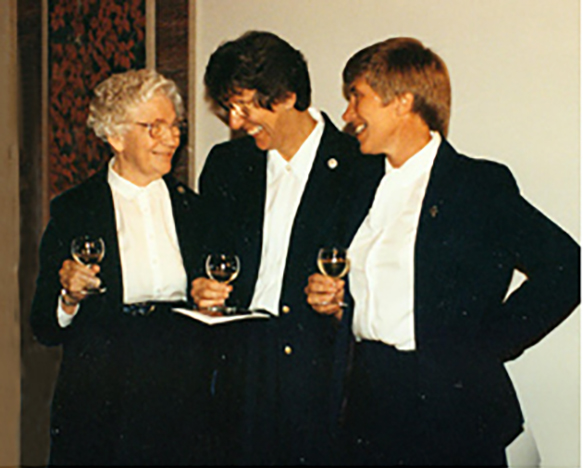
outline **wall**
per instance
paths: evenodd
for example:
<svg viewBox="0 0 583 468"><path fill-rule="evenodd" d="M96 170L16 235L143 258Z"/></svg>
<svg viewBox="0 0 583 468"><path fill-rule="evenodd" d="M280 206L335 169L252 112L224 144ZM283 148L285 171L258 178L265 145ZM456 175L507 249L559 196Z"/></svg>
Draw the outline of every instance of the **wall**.
<svg viewBox="0 0 583 468"><path fill-rule="evenodd" d="M341 96L341 70L350 55L364 46L391 36L405 35L419 38L441 55L448 65L452 79L453 105L449 139L457 149L470 155L487 157L507 164L515 175L525 197L578 239L580 223L580 146L579 133L580 75L579 2L575 0L443 0L429 2L425 0L277 0L198 0L197 5L196 123L198 136L195 147L196 169L199 174L211 145L229 137L228 129L210 113L203 99L202 77L208 57L222 41L235 38L250 28L274 31L304 52L308 61L313 81L314 104L327 112L335 123L342 125L341 116L345 103ZM519 393L529 428L534 436L544 466L579 466L580 422L580 350L579 313L576 313L542 342L508 366Z"/></svg>
<svg viewBox="0 0 583 468"><path fill-rule="evenodd" d="M45 51L43 37L43 20L46 3L38 0L18 0L18 14L19 106L19 119L21 138L19 165L20 199L20 250L19 277L21 320L20 350L21 354L21 393L20 436L21 466L38 466L46 464L49 444L49 406L60 359L60 349L44 347L34 339L29 324L29 313L35 286L38 269L38 252L41 234L44 228L44 215L48 205L43 202L43 194L48 194L46 173L48 158L43 158L45 134L43 130L44 115L42 97L49 83L43 82L43 56Z"/></svg>
<svg viewBox="0 0 583 468"><path fill-rule="evenodd" d="M0 1L0 211L2 215L0 226L0 295L2 299L2 307L0 313L0 466L14 466L19 464L19 435L20 389L20 348L18 286L19 219L18 153L17 112L17 69L16 0Z"/></svg>

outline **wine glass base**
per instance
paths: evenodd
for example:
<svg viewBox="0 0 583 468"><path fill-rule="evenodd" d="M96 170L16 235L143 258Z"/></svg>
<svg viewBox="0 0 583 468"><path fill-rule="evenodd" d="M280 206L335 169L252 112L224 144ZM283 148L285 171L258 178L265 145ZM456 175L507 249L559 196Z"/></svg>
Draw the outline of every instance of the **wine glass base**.
<svg viewBox="0 0 583 468"><path fill-rule="evenodd" d="M208 308L209 311L215 313L219 313L225 316L230 315L234 315L238 313L238 309L237 307L229 306L215 306Z"/></svg>
<svg viewBox="0 0 583 468"><path fill-rule="evenodd" d="M84 292L85 295L95 295L105 293L107 289L105 288L107 287L99 287L101 288L96 288L86 289Z"/></svg>
<svg viewBox="0 0 583 468"><path fill-rule="evenodd" d="M320 302L314 305L324 306L331 305L333 305L334 304L339 306L341 308L346 308L350 305L347 303L342 301L340 302Z"/></svg>

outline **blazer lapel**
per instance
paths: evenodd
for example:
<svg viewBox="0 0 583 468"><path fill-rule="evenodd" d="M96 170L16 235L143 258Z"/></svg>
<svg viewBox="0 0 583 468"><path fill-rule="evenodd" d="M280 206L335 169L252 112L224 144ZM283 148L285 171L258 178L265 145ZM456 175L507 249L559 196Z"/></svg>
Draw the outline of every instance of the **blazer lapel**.
<svg viewBox="0 0 583 468"><path fill-rule="evenodd" d="M180 183L171 175L166 175L163 179L167 186L170 197L177 238L187 276L189 281L195 277L203 274L202 258L196 252L202 253L202 230L204 227L200 211L198 208L196 196L190 196L190 190Z"/></svg>
<svg viewBox="0 0 583 468"><path fill-rule="evenodd" d="M431 321L429 315L433 313L432 299L437 297L435 279L441 276L440 268L442 263L439 257L444 252L443 244L447 242L447 231L451 227L444 216L449 208L449 204L458 194L460 183L458 171L456 170L459 156L447 141L443 140L439 148L434 162L425 196L423 200L418 226L415 248L414 272L415 284L414 290L415 330L418 348L422 347L430 330Z"/></svg>
<svg viewBox="0 0 583 468"><path fill-rule="evenodd" d="M432 224L432 221L437 219L439 215L439 211L443 208L447 201L457 189L458 185L458 181L451 174L455 167L456 159L457 154L447 141L443 140L438 150L431 172L430 177L422 205L419 223L419 231Z"/></svg>
<svg viewBox="0 0 583 468"><path fill-rule="evenodd" d="M105 255L101 265L101 271L100 275L107 290L104 297L111 303L113 311L123 300L123 289L121 269L121 264L115 217L115 213L112 194L107 179L107 168L96 174L94 181L94 185L91 191L92 195L92 199L88 207L88 218L92 233L103 238L105 245Z"/></svg>
<svg viewBox="0 0 583 468"><path fill-rule="evenodd" d="M290 251L294 248L293 255L301 255L299 249L304 243L298 243L297 239L311 238L314 234L315 219L319 221L319 225L323 228L327 225L328 218L334 214L334 209L341 199L346 186L345 181L348 168L345 164L345 155L340 152L335 135L337 131L329 120L325 117L325 127L319 147L294 220L290 242ZM334 243L334 238L329 241Z"/></svg>
<svg viewBox="0 0 583 468"><path fill-rule="evenodd" d="M241 226L233 226L237 231L233 236L235 244L234 249L241 259L241 274L237 281L240 286L236 290L245 292L244 297L238 298L240 304L245 306L250 303L259 271L262 249L267 176L267 153L254 147L246 156L247 164L241 169L245 175L242 179L242 184L240 196L242 200L238 205L242 212L235 217L241 221Z"/></svg>

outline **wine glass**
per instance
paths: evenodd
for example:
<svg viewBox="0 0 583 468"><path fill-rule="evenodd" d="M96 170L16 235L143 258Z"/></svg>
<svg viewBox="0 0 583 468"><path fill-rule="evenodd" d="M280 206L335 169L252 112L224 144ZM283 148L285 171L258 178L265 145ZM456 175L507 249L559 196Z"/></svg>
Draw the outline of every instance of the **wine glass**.
<svg viewBox="0 0 583 468"><path fill-rule="evenodd" d="M345 248L333 246L334 247L329 247L321 248L318 253L317 262L318 268L322 274L326 276L340 279L346 275L350 268L350 261L348 257L348 253ZM341 307L347 307L346 303L341 301L338 305Z"/></svg>
<svg viewBox="0 0 583 468"><path fill-rule="evenodd" d="M71 246L71 253L74 259L79 263L88 266L100 263L105 255L105 245L103 239L99 237L94 237L87 235L86 235L73 239ZM84 292L87 294L97 294L104 293L107 289L103 286L95 288L87 288Z"/></svg>
<svg viewBox="0 0 583 468"><path fill-rule="evenodd" d="M220 253L222 254L209 254L206 259L205 265L205 269L208 277L222 283L227 284L235 280L239 273L240 269L240 261L237 255ZM230 312L232 308L221 306L216 306L208 309L214 312L219 312L223 313Z"/></svg>

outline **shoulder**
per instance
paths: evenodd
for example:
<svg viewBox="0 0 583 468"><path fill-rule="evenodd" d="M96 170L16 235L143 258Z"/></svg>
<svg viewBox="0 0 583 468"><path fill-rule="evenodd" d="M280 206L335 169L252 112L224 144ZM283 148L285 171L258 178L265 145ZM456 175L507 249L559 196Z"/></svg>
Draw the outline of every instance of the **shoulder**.
<svg viewBox="0 0 583 468"><path fill-rule="evenodd" d="M226 159L235 159L240 162L244 161L248 158L262 153L262 151L258 150L252 137L248 136L238 138L220 143L212 147L207 158L207 163L218 163L223 161Z"/></svg>
<svg viewBox="0 0 583 468"><path fill-rule="evenodd" d="M215 145L208 154L199 179L201 192L209 188L209 185L214 186L218 184L239 185L243 177L248 176L254 173L264 171L266 163L266 152L258 149L253 138L246 136Z"/></svg>
<svg viewBox="0 0 583 468"><path fill-rule="evenodd" d="M64 211L69 213L76 210L84 210L90 201L93 205L97 201L101 204L103 195L108 193L107 175L107 169L102 169L81 183L69 189L55 197L50 204L51 216L58 215Z"/></svg>
<svg viewBox="0 0 583 468"><path fill-rule="evenodd" d="M332 153L338 156L342 161L350 165L351 170L355 171L355 175L360 174L364 177L368 177L384 173L384 161L385 159L383 155L373 155L361 153L360 148L360 144L355 137L337 128L325 113L322 113L324 119L325 127L321 145L327 153Z"/></svg>
<svg viewBox="0 0 583 468"><path fill-rule="evenodd" d="M196 199L198 196L191 188L177 179L171 174L168 174L163 177L163 179L167 186L170 193L172 194L176 194L183 197Z"/></svg>
<svg viewBox="0 0 583 468"><path fill-rule="evenodd" d="M485 158L472 157L456 152L447 141L444 141L439 149L436 161L440 158L447 159L446 164L450 164L456 178L467 187L479 191L484 190L493 195L500 193L518 192L518 187L516 181L509 168L504 164Z"/></svg>
<svg viewBox="0 0 583 468"><path fill-rule="evenodd" d="M322 111L322 115L324 120L324 131L321 142L321 145L328 148L333 151L338 151L339 153L346 154L353 156L360 155L359 144L356 138L338 129L326 114Z"/></svg>

